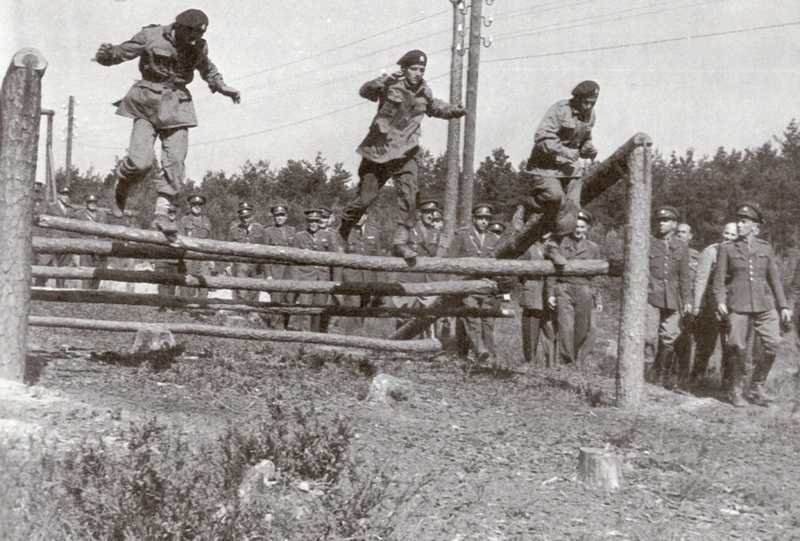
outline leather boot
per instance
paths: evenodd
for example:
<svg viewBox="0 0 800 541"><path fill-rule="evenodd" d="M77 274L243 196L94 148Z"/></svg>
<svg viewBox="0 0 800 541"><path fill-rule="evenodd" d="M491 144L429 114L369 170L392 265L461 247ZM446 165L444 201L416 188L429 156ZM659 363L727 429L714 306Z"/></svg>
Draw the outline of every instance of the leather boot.
<svg viewBox="0 0 800 541"><path fill-rule="evenodd" d="M657 376L656 384L670 390L674 387L674 381L672 377L672 362L674 349L670 346L660 346L654 364L654 369Z"/></svg>
<svg viewBox="0 0 800 541"><path fill-rule="evenodd" d="M729 391L729 398L730 402L734 407L739 408L748 407L748 402L744 399L742 391L746 372L744 364L744 352L729 347L728 353L728 357L730 364L731 385Z"/></svg>

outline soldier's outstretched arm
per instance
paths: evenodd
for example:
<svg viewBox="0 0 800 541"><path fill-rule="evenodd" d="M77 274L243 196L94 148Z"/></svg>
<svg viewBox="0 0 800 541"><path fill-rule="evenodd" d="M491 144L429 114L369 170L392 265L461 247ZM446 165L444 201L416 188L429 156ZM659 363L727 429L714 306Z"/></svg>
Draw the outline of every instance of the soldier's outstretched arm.
<svg viewBox="0 0 800 541"><path fill-rule="evenodd" d="M107 66L115 65L138 57L144 48L146 40L144 31L141 31L129 40L117 45L106 43L101 44L94 58L100 65Z"/></svg>

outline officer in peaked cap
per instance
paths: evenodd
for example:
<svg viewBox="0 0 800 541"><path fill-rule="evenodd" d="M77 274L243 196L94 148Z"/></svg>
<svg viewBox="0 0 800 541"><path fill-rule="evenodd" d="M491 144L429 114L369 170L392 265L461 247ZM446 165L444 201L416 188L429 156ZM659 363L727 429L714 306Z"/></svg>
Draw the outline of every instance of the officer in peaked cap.
<svg viewBox="0 0 800 541"><path fill-rule="evenodd" d="M103 224L108 222L107 217L105 212L97 208L97 204L100 199L94 194L89 194L84 198L85 206L82 208L76 208L71 217L78 220L87 221ZM80 265L84 267L106 268L108 258L104 256L89 254L82 254L80 257ZM101 281L97 279L90 279L88 280L83 280L83 287L86 289L98 289Z"/></svg>
<svg viewBox="0 0 800 541"><path fill-rule="evenodd" d="M71 195L71 191L69 187L67 186L63 186L58 189L58 194L69 195Z"/></svg>
<svg viewBox="0 0 800 541"><path fill-rule="evenodd" d="M323 211L318 208L312 208L304 210L305 218L307 222L321 222L323 218Z"/></svg>
<svg viewBox="0 0 800 541"><path fill-rule="evenodd" d="M482 203L473 206L472 212L474 217L480 216L492 218L493 214L493 208L490 204Z"/></svg>
<svg viewBox="0 0 800 541"><path fill-rule="evenodd" d="M501 222L491 222L488 226L487 230L498 235L502 235L506 229L506 225Z"/></svg>
<svg viewBox="0 0 800 541"><path fill-rule="evenodd" d="M677 222L679 218L679 211L675 207L669 206L661 206L656 209L655 213L655 217L657 221L668 220L666 221L672 220Z"/></svg>
<svg viewBox="0 0 800 541"><path fill-rule="evenodd" d="M245 209L253 210L253 206L249 203L245 201L241 201L238 206L239 211L240 210Z"/></svg>
<svg viewBox="0 0 800 541"><path fill-rule="evenodd" d="M761 211L759 207L756 203L750 202L745 202L737 208L736 216L741 217L748 218L755 222L759 224L763 224L763 216Z"/></svg>
<svg viewBox="0 0 800 541"><path fill-rule="evenodd" d="M95 205L98 201L98 197L94 194L90 194L86 196L85 203L89 204L90 203L95 203Z"/></svg>
<svg viewBox="0 0 800 541"><path fill-rule="evenodd" d="M288 205L281 203L270 206L270 212L272 216L273 224L266 228L264 241L266 245L287 247L291 246L296 234L295 226L287 225L288 213ZM280 263L269 263L264 265L265 274L275 280L291 279L291 266ZM267 324L272 328L280 328L289 330L289 315L271 314L267 319ZM270 302L285 303L289 302L290 296L287 292L274 292L270 291Z"/></svg>
<svg viewBox="0 0 800 541"><path fill-rule="evenodd" d="M592 222L592 218L591 214L587 211L583 209L580 209L577 215L577 219L586 222L587 224L591 224Z"/></svg>
<svg viewBox="0 0 800 541"><path fill-rule="evenodd" d="M273 216L279 216L283 215L284 216L288 214L288 209L287 205L283 204L278 204L270 207L270 211Z"/></svg>
<svg viewBox="0 0 800 541"><path fill-rule="evenodd" d="M241 202L237 211L238 219L231 223L228 234L228 241L250 244L264 244L264 229L263 225L253 220L254 211L252 206L245 202ZM234 262L232 269L233 277L258 278L262 277L262 265L258 263L242 262ZM234 299L240 299L248 301L254 301L258 299L259 291L234 290Z"/></svg>
<svg viewBox="0 0 800 541"><path fill-rule="evenodd" d="M423 51L419 50L411 50L404 54L397 62L397 63L401 68L405 68L409 66L416 65L427 66L427 55Z"/></svg>
<svg viewBox="0 0 800 541"><path fill-rule="evenodd" d="M206 199L204 196L197 194L192 194L187 197L187 201L190 206L202 206L206 204Z"/></svg>
<svg viewBox="0 0 800 541"><path fill-rule="evenodd" d="M420 202L420 209L419 207L420 212L432 212L437 211L441 212L441 207L439 201L434 199L427 199Z"/></svg>

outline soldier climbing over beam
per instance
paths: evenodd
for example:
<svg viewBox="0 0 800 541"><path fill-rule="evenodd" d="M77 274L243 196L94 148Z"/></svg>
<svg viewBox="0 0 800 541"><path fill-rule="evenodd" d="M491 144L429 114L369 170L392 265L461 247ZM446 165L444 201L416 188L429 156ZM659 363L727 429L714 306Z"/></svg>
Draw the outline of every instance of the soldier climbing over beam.
<svg viewBox="0 0 800 541"><path fill-rule="evenodd" d="M154 226L174 235L176 224L167 218L167 213L184 180L189 128L198 126L191 94L187 88L197 70L213 92L218 92L230 98L235 103L240 103L240 92L224 83L222 76L209 58L207 42L202 39L209 22L205 13L197 9L189 9L179 14L173 24L147 26L129 40L119 45L102 43L94 58L102 66L111 66L139 57L139 68L142 78L133 85L124 98L115 103L118 115L133 118L133 126L127 155L119 164L115 172L115 203L112 209L117 218L122 217L130 188L143 179L151 167L154 159L154 143L158 137L162 145L162 173L157 186L158 194L155 209L156 219Z"/></svg>

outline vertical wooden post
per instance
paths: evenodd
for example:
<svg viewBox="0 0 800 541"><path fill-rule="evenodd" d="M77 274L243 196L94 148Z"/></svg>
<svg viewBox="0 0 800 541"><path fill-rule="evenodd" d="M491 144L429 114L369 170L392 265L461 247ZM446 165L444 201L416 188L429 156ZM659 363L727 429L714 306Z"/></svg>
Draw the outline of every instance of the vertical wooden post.
<svg viewBox="0 0 800 541"><path fill-rule="evenodd" d="M452 238L456 229L457 212L459 188L460 164L461 119L450 119L448 126L446 181L446 188L444 202L444 234ZM451 54L450 103L457 104L462 102L463 70L463 35L465 18L460 0L450 0L453 5L453 38Z"/></svg>
<svg viewBox="0 0 800 541"><path fill-rule="evenodd" d="M465 118L464 135L464 146L460 187L459 193L460 197L459 223L462 227L470 223L473 201L475 145L477 118L477 102L480 53L482 46L481 34L482 24L481 12L483 0L472 0L471 4L470 25L469 55L467 75L466 102L467 114Z"/></svg>
<svg viewBox="0 0 800 541"><path fill-rule="evenodd" d="M47 117L46 144L45 151L46 149L45 163L46 167L45 172L45 198L47 202L55 202L57 198L57 188L55 185L53 174L53 120L55 112L52 110L46 110L42 109L41 114Z"/></svg>
<svg viewBox="0 0 800 541"><path fill-rule="evenodd" d="M22 381L27 353L27 335L31 273L30 261L32 253L31 230L33 215L33 190L37 160L41 97L41 82L47 63L38 50L25 48L15 54L3 80L0 96L0 177L2 181L0 188L0 244L4 251L0 264L0 378Z"/></svg>
<svg viewBox="0 0 800 541"><path fill-rule="evenodd" d="M627 208L628 222L625 229L625 242L622 309L620 323L616 389L618 407L632 411L639 407L643 383L643 360L648 283L652 178L651 152L652 140L644 134L639 134L638 146L628 155L628 187Z"/></svg>
<svg viewBox="0 0 800 541"><path fill-rule="evenodd" d="M75 101L74 96L70 96L68 106L68 122L67 129L66 152L65 186L71 187L72 149L74 134L74 113Z"/></svg>

